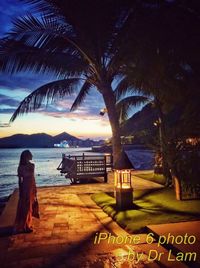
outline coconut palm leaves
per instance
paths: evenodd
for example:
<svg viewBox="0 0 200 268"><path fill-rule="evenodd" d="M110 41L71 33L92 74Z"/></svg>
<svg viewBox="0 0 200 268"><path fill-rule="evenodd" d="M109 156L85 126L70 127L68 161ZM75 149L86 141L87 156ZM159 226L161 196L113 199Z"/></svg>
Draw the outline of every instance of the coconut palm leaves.
<svg viewBox="0 0 200 268"><path fill-rule="evenodd" d="M86 80L82 86L77 96L72 105L70 110L73 111L77 109L82 103L86 97L89 93L93 86L93 85L89 83L90 82Z"/></svg>
<svg viewBox="0 0 200 268"><path fill-rule="evenodd" d="M85 69L89 66L77 56L65 53L62 51L54 50L52 53L50 50L36 47L31 47L25 44L21 41L12 40L8 39L0 40L0 60L1 70L13 74L22 71L30 71L38 73L48 73L56 76L57 77L69 76L80 75Z"/></svg>
<svg viewBox="0 0 200 268"><path fill-rule="evenodd" d="M151 96L143 93L143 95L141 94L136 94L139 93L132 80L126 75L124 75L117 84L114 90L114 92L116 99L116 109L120 116L119 118L120 124L127 120L130 115L132 109L139 106L143 105L151 101Z"/></svg>
<svg viewBox="0 0 200 268"><path fill-rule="evenodd" d="M36 72L53 72L57 77L64 76L86 74L92 75L96 82L95 86L100 85L105 78L111 82L116 73L120 71L119 67L123 64L120 59L119 46L122 46L121 31L126 23L129 12L121 0L117 4L112 1L101 1L97 5L88 0L83 2L77 1L44 1L25 1L32 5L36 11L42 12L41 18L37 15L28 15L14 20L12 30L0 44L1 68L3 71L16 72L26 70Z"/></svg>
<svg viewBox="0 0 200 268"><path fill-rule="evenodd" d="M48 72L56 76L57 81L50 83L39 88L23 100L11 119L12 122L21 114L33 111L41 107L43 103L47 104L59 97L63 98L73 92L79 80L80 84L79 92L71 108L72 111L78 107L92 88L96 88L102 95L106 105L113 134L113 147L114 161L123 164L121 160L122 150L120 143L119 113L115 111L116 99L112 86L112 83L115 77L123 72L124 68L123 54L126 53L126 48L128 38L128 34L124 35L128 28L129 20L131 12L129 1L115 1L103 0L98 2L90 0L81 1L73 0L46 0L30 1L26 1L32 8L32 14L19 18L14 21L12 30L4 39L0 41L0 66L1 70L13 73L21 71L30 71L38 73Z"/></svg>
<svg viewBox="0 0 200 268"><path fill-rule="evenodd" d="M129 96L124 98L118 102L116 104L116 108L119 112L120 116L120 123L122 123L126 120L127 120L130 115L130 111L131 112L133 108L143 105L149 102L150 100L150 99L144 96L134 95L136 96Z"/></svg>
<svg viewBox="0 0 200 268"><path fill-rule="evenodd" d="M197 57L199 46L198 34L199 18L195 11L194 4L181 4L176 1L148 1L138 1L120 0L116 1L104 0L99 1L87 0L24 0L32 9L32 14L16 19L13 23L13 28L0 43L0 69L12 73L23 71L42 73L46 72L55 75L57 81L53 82L38 89L30 95L22 102L13 116L12 121L19 115L37 109L44 103L60 97L64 97L75 91L79 82L80 88L76 99L72 106L72 110L76 109L82 102L93 87L102 94L107 109L113 135L113 150L116 158L123 152L120 143L120 126L119 121L128 115L128 111L132 105L146 102L145 97L137 96L131 98L130 93L135 95L134 90L145 92L145 96L155 96L162 103L174 98L173 93L176 88L183 88L189 79L183 67L187 62L194 72L199 74L199 58ZM113 81L119 76L123 78L114 91L113 89ZM192 41L186 38L192 30ZM188 24L192 19L193 28L189 29ZM180 17L184 22L185 30L180 22Z"/></svg>
<svg viewBox="0 0 200 268"><path fill-rule="evenodd" d="M74 92L77 91L77 87L79 86L80 80L76 78L68 78L70 79L66 79L52 82L44 85L40 87L29 95L21 102L19 106L14 113L10 120L12 123L16 118L16 117L22 114L27 113L34 111L38 109L43 105L41 104L45 104L47 105L60 98L63 98L70 95Z"/></svg>

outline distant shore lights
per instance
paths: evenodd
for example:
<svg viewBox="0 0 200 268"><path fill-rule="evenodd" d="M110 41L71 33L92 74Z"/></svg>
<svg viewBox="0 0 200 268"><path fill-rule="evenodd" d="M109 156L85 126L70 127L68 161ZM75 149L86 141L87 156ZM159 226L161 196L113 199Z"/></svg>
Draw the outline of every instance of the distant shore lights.
<svg viewBox="0 0 200 268"><path fill-rule="evenodd" d="M54 144L54 147L61 148L69 148L70 147L67 141L65 140L61 141L60 143L56 144Z"/></svg>

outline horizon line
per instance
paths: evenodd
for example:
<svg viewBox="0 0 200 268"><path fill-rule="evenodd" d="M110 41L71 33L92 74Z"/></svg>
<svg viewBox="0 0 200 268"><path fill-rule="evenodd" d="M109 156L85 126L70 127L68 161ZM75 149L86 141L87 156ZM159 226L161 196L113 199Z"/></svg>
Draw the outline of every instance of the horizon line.
<svg viewBox="0 0 200 268"><path fill-rule="evenodd" d="M12 134L5 136L0 136L0 139L5 138L11 137L17 135L26 135L28 136L40 134L44 134L54 137L65 133L76 138L81 139L92 139L105 140L109 138L112 138L110 137L104 136L106 137L98 136L91 136L93 137L86 136L80 135L82 136L77 136L69 133L65 131L62 132L57 134L51 134L44 132L30 133L32 134L26 133L18 133Z"/></svg>

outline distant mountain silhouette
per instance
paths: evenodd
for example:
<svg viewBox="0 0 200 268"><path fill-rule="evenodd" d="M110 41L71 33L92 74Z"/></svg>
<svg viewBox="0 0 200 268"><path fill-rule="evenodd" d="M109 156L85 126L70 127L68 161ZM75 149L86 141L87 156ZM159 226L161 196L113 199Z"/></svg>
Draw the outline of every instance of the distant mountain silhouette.
<svg viewBox="0 0 200 268"><path fill-rule="evenodd" d="M148 105L144 106L142 110L136 113L129 119L126 122L122 128L121 133L121 135L127 136L132 135L134 136L134 144L141 144L148 145L148 146L156 143L157 142L158 130L154 125L154 121L158 120L158 116L157 112L155 108L153 108L151 104L146 104Z"/></svg>
<svg viewBox="0 0 200 268"><path fill-rule="evenodd" d="M68 140L75 141L80 141L80 139L65 132L62 133L57 135L53 137L54 143L58 143L62 140L65 140L70 141Z"/></svg>
<svg viewBox="0 0 200 268"><path fill-rule="evenodd" d="M89 146L98 145L98 142L91 140L83 140L69 134L65 132L61 133L61 134L54 136L49 135L45 133L31 134L32 135L22 134L18 134L3 138L0 138L0 148L51 148L53 147L55 143L59 143L64 140L68 141L70 145L76 146L80 146L84 147L85 146Z"/></svg>
<svg viewBox="0 0 200 268"><path fill-rule="evenodd" d="M158 119L158 115L156 109L152 107L152 104L146 104L148 105L144 106L142 110L136 113L129 119L126 122L122 129L123 136L124 135L129 135L133 134L133 135L137 132L142 131L146 129L151 130L155 129L154 125L152 124Z"/></svg>
<svg viewBox="0 0 200 268"><path fill-rule="evenodd" d="M88 139L84 140L80 139L65 132L54 136L43 133L34 134L30 135L24 134L18 134L8 137L0 138L0 148L52 148L55 143L59 143L64 140L68 141L69 145L73 146L88 147L96 145L99 145L103 143L103 141L99 141L99 142ZM127 121L122 128L121 135L127 136L132 135L134 136L134 143L151 143L152 138L155 138L155 133L156 135L157 130L153 124L157 120L158 116L156 111L151 104L147 104L142 110L136 113L129 119Z"/></svg>
<svg viewBox="0 0 200 268"><path fill-rule="evenodd" d="M39 133L37 134L28 135L26 134L18 134L3 138L0 139L0 147L3 148L22 148L27 147L31 148L38 147L51 147L53 143L53 137L50 135L43 133Z"/></svg>

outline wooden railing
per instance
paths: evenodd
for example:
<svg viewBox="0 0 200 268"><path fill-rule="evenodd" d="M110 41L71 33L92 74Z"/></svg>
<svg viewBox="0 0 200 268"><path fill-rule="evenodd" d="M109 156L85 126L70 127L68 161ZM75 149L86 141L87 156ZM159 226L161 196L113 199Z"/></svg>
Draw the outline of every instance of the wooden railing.
<svg viewBox="0 0 200 268"><path fill-rule="evenodd" d="M63 154L62 156L62 160L60 164L57 169L62 173L66 174L65 178L68 178L74 183L81 179L89 179L97 177L104 177L104 182L107 182L107 171L112 168L112 163L113 163L111 154L97 155L84 155L86 154L78 155L68 155Z"/></svg>

